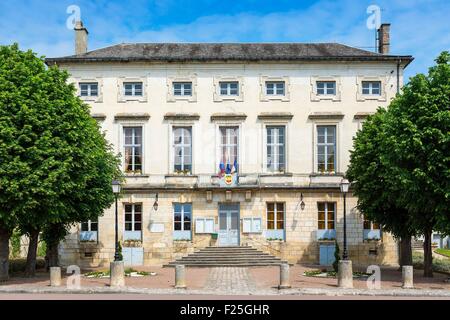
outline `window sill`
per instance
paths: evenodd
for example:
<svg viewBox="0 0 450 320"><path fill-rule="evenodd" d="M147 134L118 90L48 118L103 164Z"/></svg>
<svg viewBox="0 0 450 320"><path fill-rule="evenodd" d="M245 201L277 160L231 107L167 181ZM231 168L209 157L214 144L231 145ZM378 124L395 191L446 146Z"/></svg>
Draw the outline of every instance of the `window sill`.
<svg viewBox="0 0 450 320"><path fill-rule="evenodd" d="M272 176L281 177L292 177L293 175L293 173L285 172L283 172L279 171L281 172L266 172L259 175L261 177L274 177Z"/></svg>
<svg viewBox="0 0 450 320"><path fill-rule="evenodd" d="M310 177L321 177L326 176L324 177L335 176L340 176L344 177L344 173L336 172L315 172L310 174Z"/></svg>
<svg viewBox="0 0 450 320"><path fill-rule="evenodd" d="M137 174L129 173L125 173L123 176L126 178L147 178L150 176L147 174L141 174L135 173Z"/></svg>

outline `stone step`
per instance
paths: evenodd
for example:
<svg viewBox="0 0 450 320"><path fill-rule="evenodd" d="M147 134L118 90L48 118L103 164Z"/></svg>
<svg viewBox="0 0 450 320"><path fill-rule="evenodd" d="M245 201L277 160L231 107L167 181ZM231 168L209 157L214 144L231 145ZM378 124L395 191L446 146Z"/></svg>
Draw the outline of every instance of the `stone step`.
<svg viewBox="0 0 450 320"><path fill-rule="evenodd" d="M276 266L286 262L277 257L248 246L235 246L231 247L207 247L176 260L165 265L165 267L172 267L178 264L182 264L186 266L197 267L202 267L239 266L243 267L260 266Z"/></svg>
<svg viewBox="0 0 450 320"><path fill-rule="evenodd" d="M284 261L279 261L281 262L262 262L240 263L190 263L172 262L163 266L164 267L174 267L177 265L183 265L187 267L203 267L207 268L216 267L245 267L274 266L278 266L283 263L288 263Z"/></svg>
<svg viewBox="0 0 450 320"><path fill-rule="evenodd" d="M232 262L234 261L239 262L243 261L243 262L272 261L280 262L280 259L268 258L260 258L252 259L244 258L236 259L230 258L222 259L208 258L204 258L200 259L195 257L190 257L192 258L183 258L176 261L187 262L193 262L191 261L200 262L207 262L212 261L221 262L225 262L229 261Z"/></svg>

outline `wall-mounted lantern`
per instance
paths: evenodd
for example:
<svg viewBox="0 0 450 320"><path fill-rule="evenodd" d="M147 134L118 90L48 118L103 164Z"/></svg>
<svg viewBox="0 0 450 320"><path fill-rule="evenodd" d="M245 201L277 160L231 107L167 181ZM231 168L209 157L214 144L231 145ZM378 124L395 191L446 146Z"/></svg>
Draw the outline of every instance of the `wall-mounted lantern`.
<svg viewBox="0 0 450 320"><path fill-rule="evenodd" d="M300 200L301 200L300 207L302 211L305 209L305 202L303 200L303 193L301 193Z"/></svg>
<svg viewBox="0 0 450 320"><path fill-rule="evenodd" d="M156 193L155 197L155 201L153 205L154 212L155 211L159 210L158 209L158 193Z"/></svg>

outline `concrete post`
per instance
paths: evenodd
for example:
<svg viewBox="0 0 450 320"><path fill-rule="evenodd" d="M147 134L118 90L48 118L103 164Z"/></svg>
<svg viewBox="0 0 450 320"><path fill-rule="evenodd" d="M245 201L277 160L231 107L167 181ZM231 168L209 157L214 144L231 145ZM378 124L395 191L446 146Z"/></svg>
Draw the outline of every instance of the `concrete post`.
<svg viewBox="0 0 450 320"><path fill-rule="evenodd" d="M125 286L125 280L124 265L123 261L114 261L110 263L110 287L121 287Z"/></svg>
<svg viewBox="0 0 450 320"><path fill-rule="evenodd" d="M284 289L291 288L290 284L289 275L289 264L285 263L281 263L283 264L280 264L280 282L278 288L280 289Z"/></svg>
<svg viewBox="0 0 450 320"><path fill-rule="evenodd" d="M185 266L183 265L176 265L175 270L175 288L180 289L185 289L186 287L185 270Z"/></svg>
<svg viewBox="0 0 450 320"><path fill-rule="evenodd" d="M60 286L61 284L61 268L59 267L50 267L50 286L55 287Z"/></svg>
<svg viewBox="0 0 450 320"><path fill-rule="evenodd" d="M341 260L339 261L338 270L338 287L343 288L353 288L353 279L352 264L351 260Z"/></svg>
<svg viewBox="0 0 450 320"><path fill-rule="evenodd" d="M406 289L410 289L414 288L413 281L413 266L403 266L402 269L402 288Z"/></svg>

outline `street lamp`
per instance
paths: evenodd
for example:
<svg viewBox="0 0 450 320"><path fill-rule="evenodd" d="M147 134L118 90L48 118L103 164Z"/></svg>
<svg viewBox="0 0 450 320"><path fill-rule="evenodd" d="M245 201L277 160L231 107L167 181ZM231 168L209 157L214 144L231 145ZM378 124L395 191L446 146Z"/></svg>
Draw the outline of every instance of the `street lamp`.
<svg viewBox="0 0 450 320"><path fill-rule="evenodd" d="M114 194L115 198L115 248L114 261L120 261L119 251L118 232L118 196L120 192L121 188L121 186L120 181L116 180L112 180L112 190Z"/></svg>
<svg viewBox="0 0 450 320"><path fill-rule="evenodd" d="M346 195L349 189L350 183L347 179L346 180L345 178L341 180L340 184L340 188L342 195L343 193L344 217L344 245L343 256L343 260L348 260L347 240L346 225Z"/></svg>

